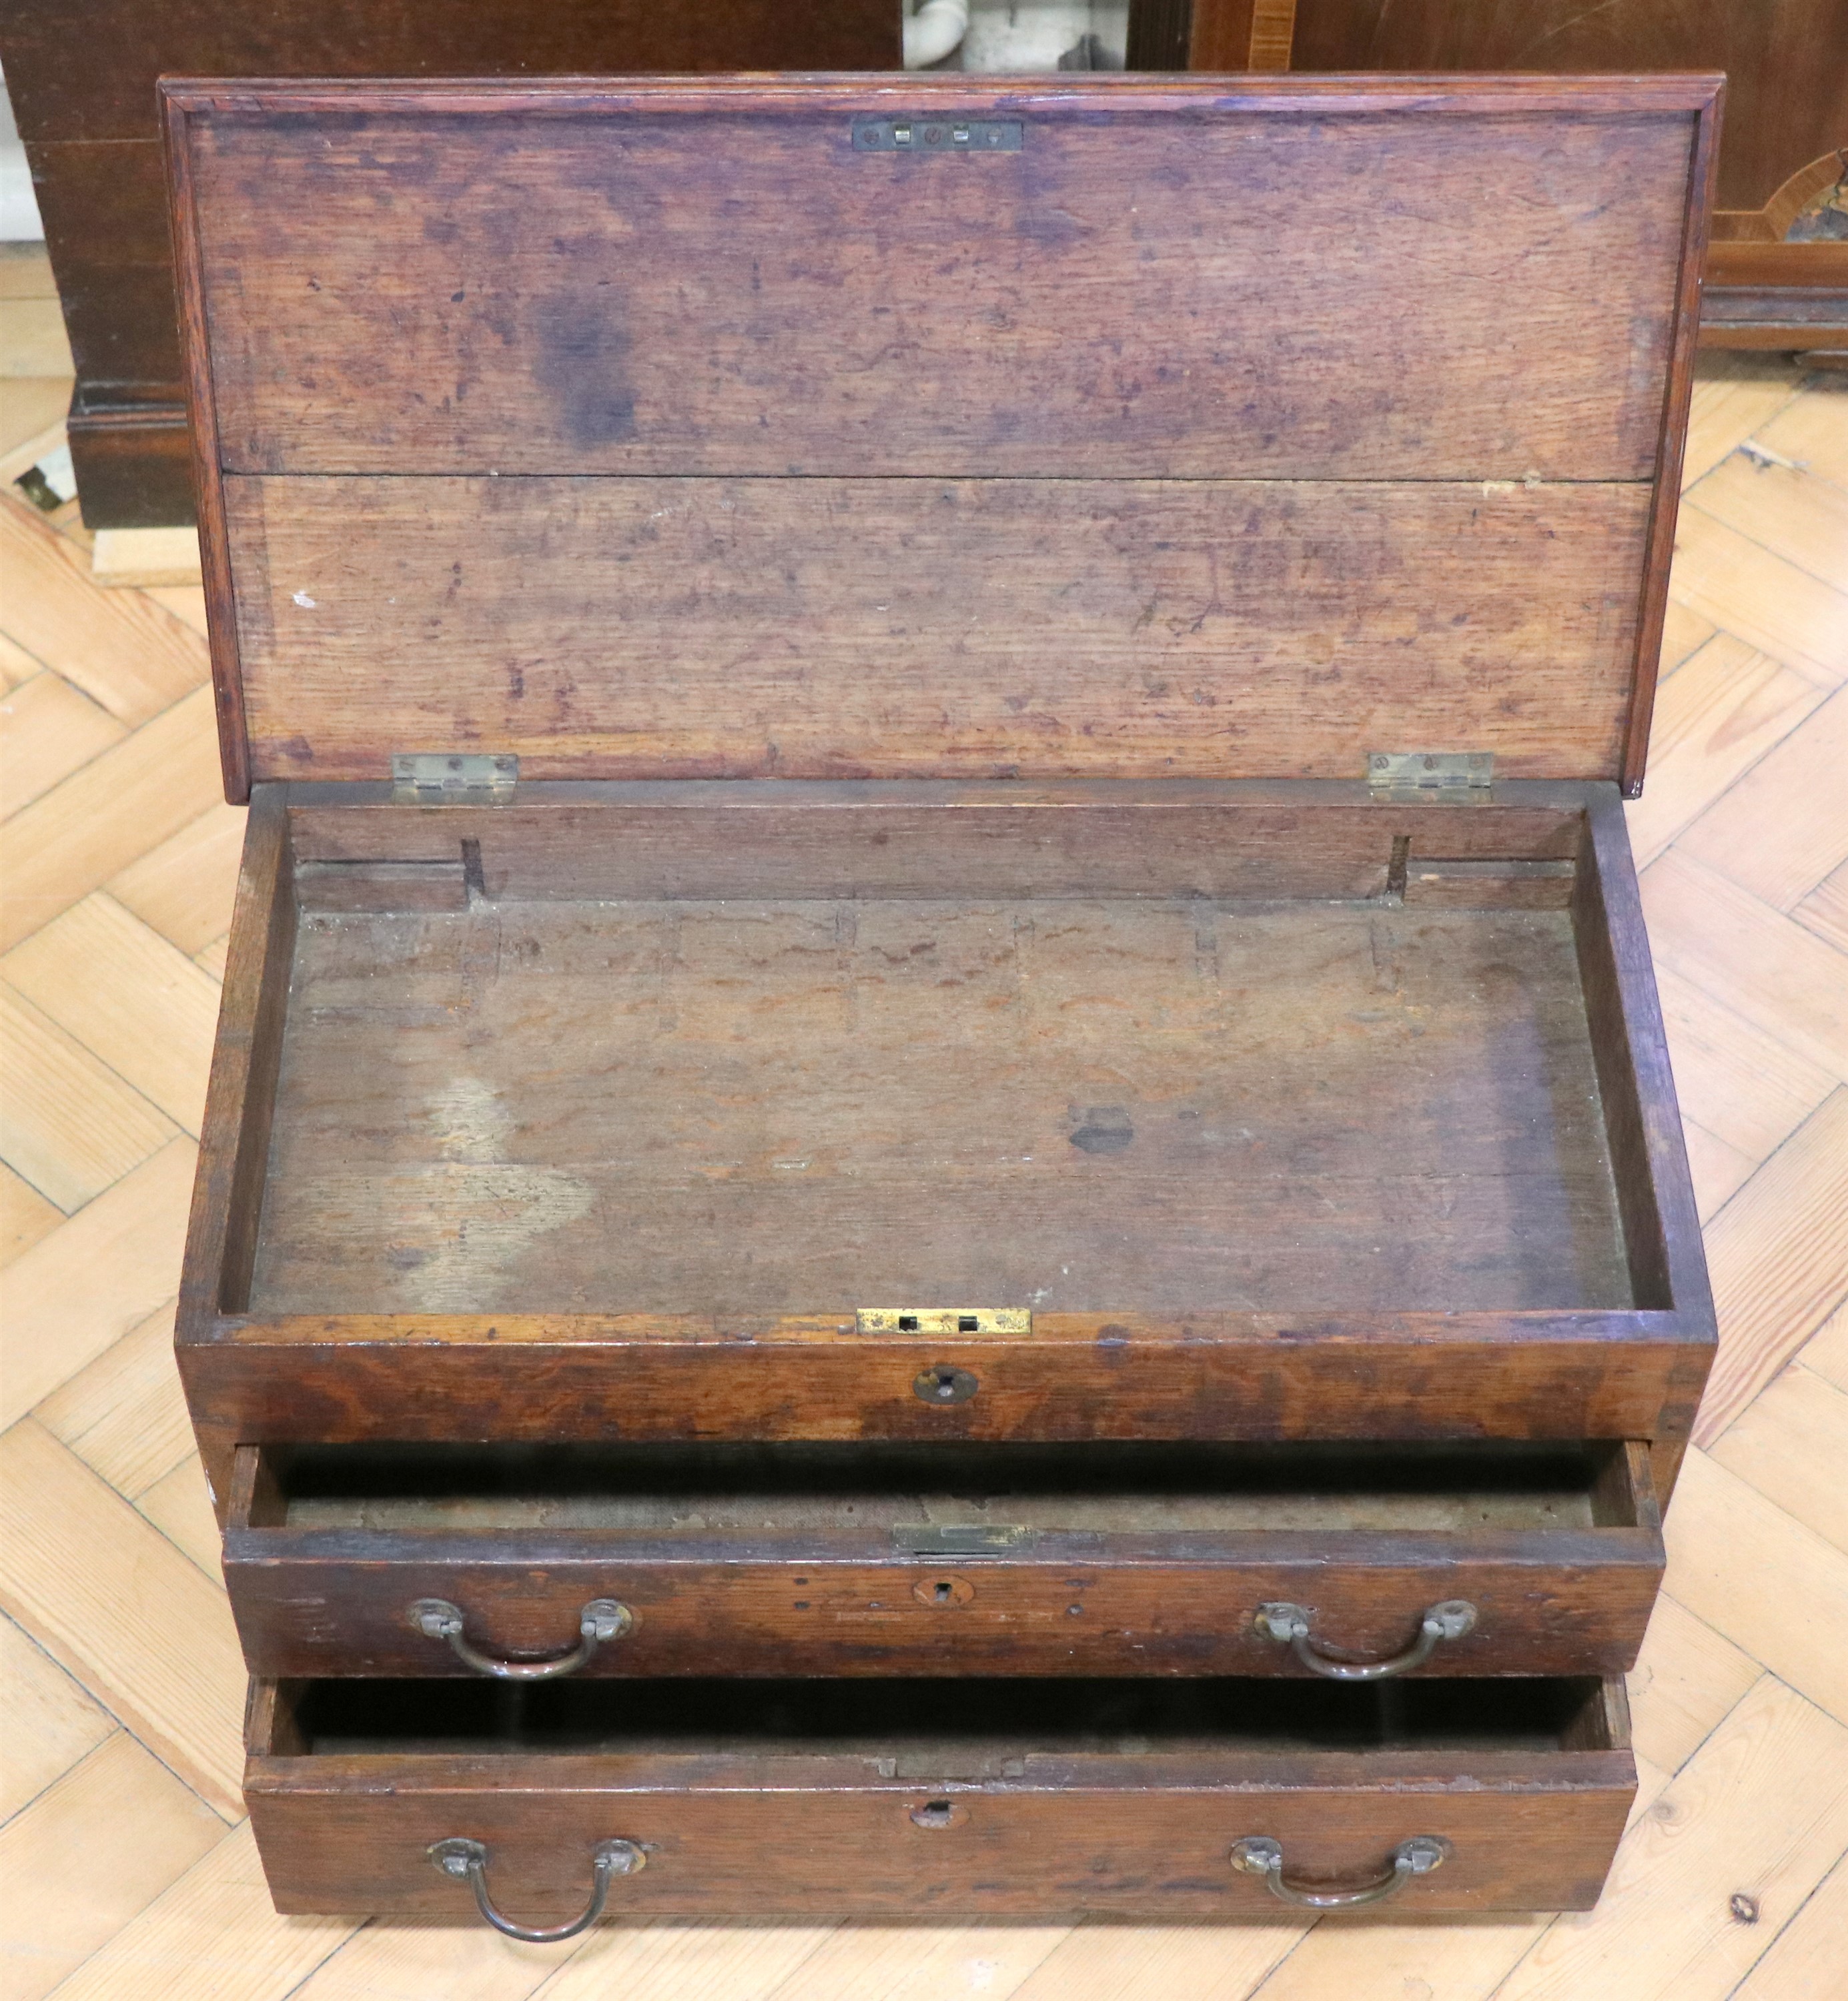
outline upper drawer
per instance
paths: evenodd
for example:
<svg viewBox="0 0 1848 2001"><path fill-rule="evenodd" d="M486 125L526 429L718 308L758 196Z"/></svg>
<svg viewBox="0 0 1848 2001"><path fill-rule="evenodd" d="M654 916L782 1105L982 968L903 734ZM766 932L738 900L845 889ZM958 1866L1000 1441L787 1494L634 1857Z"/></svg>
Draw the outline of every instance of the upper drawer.
<svg viewBox="0 0 1848 2001"><path fill-rule="evenodd" d="M458 1919L470 1912L470 1886L515 1923L572 1925L589 1909L601 1851L608 1910L618 1916L874 1915L1245 1919L1282 1916L1276 1894L1352 1902L1389 1894L1409 1912L1584 1908L1595 1901L1635 1790L1621 1684L1589 1681L1419 1682L1390 1690L1251 1681L924 1683L894 1680L560 1683L514 1696L474 1683L322 1682L255 1688L246 1790L255 1832L279 1910Z"/></svg>
<svg viewBox="0 0 1848 2001"><path fill-rule="evenodd" d="M1663 1566L1658 1512L1644 1445L1260 1447L1227 1444L911 1445L884 1443L676 1446L243 1447L238 1455L225 1537L225 1575L248 1658L259 1675L305 1676L547 1675L1272 1675L1371 1679L1392 1671L1463 1676L1618 1672L1633 1663Z"/></svg>

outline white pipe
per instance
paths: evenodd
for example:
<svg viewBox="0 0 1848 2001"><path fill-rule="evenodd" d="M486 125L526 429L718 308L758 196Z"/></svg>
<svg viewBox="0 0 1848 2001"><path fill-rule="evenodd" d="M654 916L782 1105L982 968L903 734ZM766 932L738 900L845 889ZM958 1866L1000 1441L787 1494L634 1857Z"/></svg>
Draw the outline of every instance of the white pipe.
<svg viewBox="0 0 1848 2001"><path fill-rule="evenodd" d="M915 14L907 16L903 21L903 65L908 71L931 66L945 58L960 45L967 31L969 16L969 0L924 0Z"/></svg>

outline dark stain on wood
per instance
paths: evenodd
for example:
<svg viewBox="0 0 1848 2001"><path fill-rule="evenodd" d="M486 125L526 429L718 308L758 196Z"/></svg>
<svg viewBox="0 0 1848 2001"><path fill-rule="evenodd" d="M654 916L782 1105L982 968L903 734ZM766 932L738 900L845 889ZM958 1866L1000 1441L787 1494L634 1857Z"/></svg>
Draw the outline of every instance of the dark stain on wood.
<svg viewBox="0 0 1848 2001"><path fill-rule="evenodd" d="M628 440L635 436L635 395L626 372L632 341L612 287L606 287L590 298L566 294L536 311L533 379L554 398L559 430L574 447L586 451Z"/></svg>

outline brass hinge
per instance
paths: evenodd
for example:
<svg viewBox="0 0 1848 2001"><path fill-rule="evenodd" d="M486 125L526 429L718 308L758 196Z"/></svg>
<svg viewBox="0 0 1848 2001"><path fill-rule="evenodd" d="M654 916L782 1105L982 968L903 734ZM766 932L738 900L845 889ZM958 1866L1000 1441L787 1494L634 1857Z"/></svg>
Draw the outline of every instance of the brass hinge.
<svg viewBox="0 0 1848 2001"><path fill-rule="evenodd" d="M1376 792L1423 797L1463 795L1493 785L1494 754L1485 752L1446 751L1434 752L1370 753L1367 759L1368 783Z"/></svg>
<svg viewBox="0 0 1848 2001"><path fill-rule="evenodd" d="M857 1310L857 1331L861 1334L918 1334L934 1336L955 1335L1024 1335L1032 1332L1032 1312L1023 1309L934 1309L896 1308L861 1308Z"/></svg>
<svg viewBox="0 0 1848 2001"><path fill-rule="evenodd" d="M408 803L501 803L512 798L518 776L519 759L515 754L458 753L394 753L392 759L394 801Z"/></svg>

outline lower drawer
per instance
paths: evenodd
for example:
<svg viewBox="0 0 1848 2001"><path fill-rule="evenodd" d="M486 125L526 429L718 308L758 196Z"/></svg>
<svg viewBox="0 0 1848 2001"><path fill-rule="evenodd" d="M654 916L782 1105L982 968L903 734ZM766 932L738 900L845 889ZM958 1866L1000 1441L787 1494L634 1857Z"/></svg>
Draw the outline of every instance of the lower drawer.
<svg viewBox="0 0 1848 2001"><path fill-rule="evenodd" d="M1620 1673L1634 1663L1664 1560L1647 1448L1639 1443L1251 1446L1244 1444L910 1445L239 1448L226 1521L224 1573L250 1669L270 1676L881 1675L1524 1676Z"/></svg>
<svg viewBox="0 0 1848 2001"><path fill-rule="evenodd" d="M1621 1683L1587 1679L1443 1680L1349 1687L1279 1679L1170 1681L997 1680L566 1682L510 1689L469 1681L253 1683L245 1793L278 1910L465 1919L482 1909L527 1928L677 1914L747 1918L830 1914L1260 1919L1300 1902L1333 1909L1389 1902L1411 1912L1587 1909L1597 1898L1636 1787Z"/></svg>

